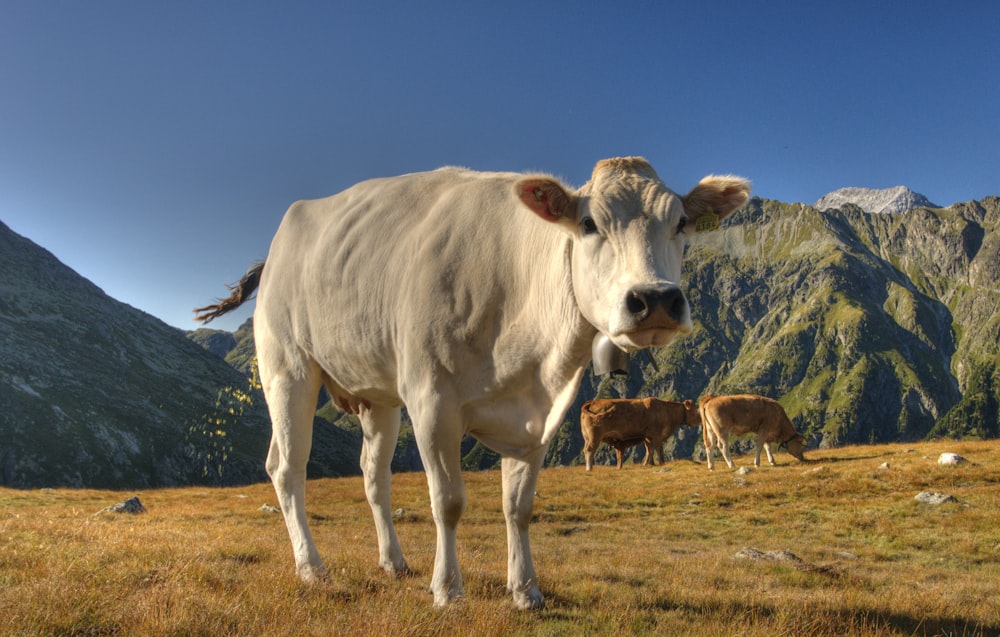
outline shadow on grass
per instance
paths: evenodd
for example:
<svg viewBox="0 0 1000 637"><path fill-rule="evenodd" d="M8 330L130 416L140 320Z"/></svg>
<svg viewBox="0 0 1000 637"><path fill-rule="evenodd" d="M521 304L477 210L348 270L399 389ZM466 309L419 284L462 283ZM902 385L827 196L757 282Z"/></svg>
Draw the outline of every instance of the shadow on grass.
<svg viewBox="0 0 1000 637"><path fill-rule="evenodd" d="M813 459L808 457L802 465L818 465L827 463L836 464L834 463L851 462L861 460L871 460L883 458L898 454L892 453L886 453L884 454L863 455L845 456L833 456Z"/></svg>
<svg viewBox="0 0 1000 637"><path fill-rule="evenodd" d="M918 635L961 635L965 637L1000 637L1000 619L983 622L965 619L938 617L919 617L911 615L869 609L843 610L817 610L801 609L801 616L794 616L789 609L774 605L746 604L735 601L710 601L702 604L680 602L662 599L640 607L661 612L673 612L696 616L702 616L717 621L727 616L749 628L759 623L763 627L775 623L771 628L778 628L800 634L833 635L880 633L887 630L895 634Z"/></svg>

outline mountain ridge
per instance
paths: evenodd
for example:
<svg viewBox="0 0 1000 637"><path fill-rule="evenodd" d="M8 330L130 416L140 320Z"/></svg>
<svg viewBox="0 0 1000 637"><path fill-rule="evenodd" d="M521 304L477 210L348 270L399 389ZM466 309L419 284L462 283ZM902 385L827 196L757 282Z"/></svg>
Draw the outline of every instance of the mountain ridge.
<svg viewBox="0 0 1000 637"><path fill-rule="evenodd" d="M916 440L938 435L998 437L1000 310L1000 198L990 197L945 208L916 208L905 214L867 213L854 204L826 210L756 198L715 231L694 237L685 259L683 285L691 303L696 330L655 353L659 370L634 356L629 379L600 379L588 374L548 455L548 464L577 462L582 444L578 420L580 403L595 396L655 396L679 400L697 397L703 393L760 393L780 400L813 446ZM700 436L683 428L671 443L674 457L688 457L697 452ZM469 468L495 466L496 455L468 440L463 448ZM327 417L346 426L348 418L327 412ZM243 336L252 336L246 324Z"/></svg>
<svg viewBox="0 0 1000 637"><path fill-rule="evenodd" d="M693 238L686 252L683 283L697 329L655 353L656 367L634 356L629 378L608 379L586 374L577 398L547 455L547 465L578 463L582 446L578 420L580 403L595 396L656 396L671 399L695 399L703 393L760 393L778 399L813 446L915 440L939 436L997 438L1000 430L1000 198L989 197L944 208L917 207L905 214L867 213L853 203L826 210L756 198L713 231ZM136 488L185 484L232 484L262 480L270 427L261 395L238 420L218 413L225 388L245 387L253 358L252 326L247 322L234 333L201 332L214 354L195 344L196 337L111 298L49 253L0 223L0 448L0 484L19 487L64 486ZM357 474L361 440L358 421L326 405L317 414L310 477ZM393 465L395 470L417 469L421 465L409 424L405 423ZM683 428L667 446L671 457L700 457L699 431ZM462 443L465 468L495 467L497 456L470 437ZM613 454L601 450L598 461L612 462Z"/></svg>
<svg viewBox="0 0 1000 637"><path fill-rule="evenodd" d="M109 297L102 290L64 265L52 254L0 223L0 368L0 483L6 486L139 487L169 486L202 482L228 484L255 482L265 478L259 458L267 449L267 422L262 407L248 410L233 432L225 475L213 480L204 456L196 452L204 429L202 417L217 411L217 390L246 382L240 374L188 340L184 333L141 311Z"/></svg>

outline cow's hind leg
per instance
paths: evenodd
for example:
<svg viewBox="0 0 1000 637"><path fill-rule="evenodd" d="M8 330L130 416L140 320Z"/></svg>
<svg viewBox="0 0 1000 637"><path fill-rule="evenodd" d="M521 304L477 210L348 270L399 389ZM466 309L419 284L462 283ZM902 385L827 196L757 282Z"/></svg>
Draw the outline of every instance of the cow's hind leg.
<svg viewBox="0 0 1000 637"><path fill-rule="evenodd" d="M364 477L367 498L373 514L378 538L380 566L389 574L398 577L410 572L401 550L392 519L391 496L391 462L400 430L400 409L375 405L368 409L362 409L360 416L364 436L360 462Z"/></svg>
<svg viewBox="0 0 1000 637"><path fill-rule="evenodd" d="M706 418L704 419L703 426L703 443L705 451L707 464L708 468L710 471L714 470L714 464L713 459L715 443L711 428Z"/></svg>
<svg viewBox="0 0 1000 637"><path fill-rule="evenodd" d="M533 507L533 500L540 468L546 451L543 447L527 457L520 459L506 457L502 459L503 507L507 525L508 547L508 575L507 588L512 593L515 606L520 609L530 609L541 608L545 602L539 588L531 554L528 529Z"/></svg>
<svg viewBox="0 0 1000 637"><path fill-rule="evenodd" d="M596 442L584 431L584 438L585 442L584 449L584 457L585 459L586 471L591 471L593 466L595 453L600 441Z"/></svg>
<svg viewBox="0 0 1000 637"><path fill-rule="evenodd" d="M725 461L730 469L734 468L734 464L729 453L729 446L728 437L724 435L716 434L719 447Z"/></svg>
<svg viewBox="0 0 1000 637"><path fill-rule="evenodd" d="M320 384L319 369L309 369L304 375L278 372L269 369L261 359L261 378L272 423L272 437L266 463L266 469L271 479L283 514L293 549L297 573L304 582L313 582L326 577L326 570L317 550L308 526L305 508L306 469L311 449L314 413Z"/></svg>

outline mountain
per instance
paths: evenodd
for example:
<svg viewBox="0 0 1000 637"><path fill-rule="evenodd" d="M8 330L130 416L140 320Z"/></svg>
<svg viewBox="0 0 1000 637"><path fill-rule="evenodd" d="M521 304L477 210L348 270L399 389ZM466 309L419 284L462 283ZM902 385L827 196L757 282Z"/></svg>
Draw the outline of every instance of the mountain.
<svg viewBox="0 0 1000 637"><path fill-rule="evenodd" d="M255 359L255 349L253 339L253 327L252 318L246 320L234 333L207 328L200 328L187 333L188 338L219 357L224 359L228 364L244 374L250 374L252 365Z"/></svg>
<svg viewBox="0 0 1000 637"><path fill-rule="evenodd" d="M229 406L220 389L247 387L246 377L186 338L184 333L134 308L114 300L38 246L0 224L0 485L18 487L60 486L106 488L138 488L198 483L233 484L266 480L262 459L267 451L269 427L262 399L236 419L219 412Z"/></svg>
<svg viewBox="0 0 1000 637"><path fill-rule="evenodd" d="M699 328L659 353L661 373L646 377L647 391L691 398L704 391L761 393L780 400L799 429L819 445L916 440L937 435L996 437L1000 434L1000 371L1000 199L993 197L944 209L917 208L904 215L868 214L850 204L834 211L755 199L717 231L697 237L686 256L686 286Z"/></svg>
<svg viewBox="0 0 1000 637"><path fill-rule="evenodd" d="M578 418L580 403L594 396L655 396L692 400L705 393L757 392L780 400L799 430L816 446L915 440L938 436L1000 438L1000 198L991 197L946 208L917 207L904 214L868 213L852 202L830 210L755 198L717 230L697 236L688 247L682 283L691 302L696 329L655 353L655 366L644 356L634 356L628 379L585 376L581 390L547 456L548 464L578 463L582 446ZM234 484L263 480L270 427L261 395L252 391L252 405L237 400L252 374L253 342L250 322L231 335L202 329L188 335L113 299L44 250L0 224L0 485L20 487L67 486L123 489L188 484ZM361 440L357 421L326 404L317 412L310 477L357 474ZM421 467L406 413L394 464L395 471ZM464 467L495 467L497 456L470 438L463 442ZM683 428L668 449L675 458L699 453L699 431Z"/></svg>
<svg viewBox="0 0 1000 637"><path fill-rule="evenodd" d="M925 196L914 192L903 186L898 186L893 188L881 189L855 188L845 188L834 191L820 198L813 206L819 210L838 209L850 204L858 207L865 212L876 214L901 214L919 207L930 208L937 208Z"/></svg>
<svg viewBox="0 0 1000 637"><path fill-rule="evenodd" d="M577 414L583 401L592 396L657 396L677 400L698 398L702 393L757 393L778 399L813 448L946 437L1000 438L1000 198L990 197L981 201L956 204L946 209L918 208L897 216L866 212L851 204L828 210L755 198L717 230L694 237L685 256L683 285L691 303L695 330L655 353L656 367L642 357L633 357L629 378L611 380L588 377L567 417L568 423L549 452L550 462L576 461L582 442ZM689 457L700 447L698 431L682 428L668 447L674 457Z"/></svg>
<svg viewBox="0 0 1000 637"><path fill-rule="evenodd" d="M850 202L832 210L755 198L715 231L697 236L686 251L683 284L692 306L695 330L655 353L655 366L644 356L633 356L629 378L606 379L586 374L578 396L547 456L548 465L578 462L583 443L579 428L579 405L596 396L657 396L672 399L696 399L703 393L757 393L780 399L798 429L816 446L915 440L939 436L997 438L1000 432L1000 198L992 198L940 208L917 207L904 214L868 213ZM470 439L463 444L464 464L471 469L495 466L498 457ZM700 445L699 431L683 428L668 447L674 457L690 457ZM420 467L405 425L396 458L397 468ZM350 430L353 421L328 405L320 414ZM243 342L244 356L253 345Z"/></svg>
<svg viewBox="0 0 1000 637"><path fill-rule="evenodd" d="M188 338L213 354L224 359L235 349L238 341L235 334L228 331L205 328L186 333ZM248 370L239 370L245 372Z"/></svg>

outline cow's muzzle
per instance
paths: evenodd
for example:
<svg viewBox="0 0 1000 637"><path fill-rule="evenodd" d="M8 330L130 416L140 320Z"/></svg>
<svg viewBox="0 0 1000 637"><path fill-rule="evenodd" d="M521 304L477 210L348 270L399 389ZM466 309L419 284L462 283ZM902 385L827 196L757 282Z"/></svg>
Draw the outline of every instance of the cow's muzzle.
<svg viewBox="0 0 1000 637"><path fill-rule="evenodd" d="M617 312L612 315L609 333L619 346L629 351L649 347L660 347L670 343L677 334L690 332L692 328L689 305L681 289L675 284L664 282L629 288Z"/></svg>
<svg viewBox="0 0 1000 637"><path fill-rule="evenodd" d="M625 302L626 309L635 326L635 330L683 328L689 320L689 314L687 302L678 285L665 283L643 286L637 286L628 291Z"/></svg>

